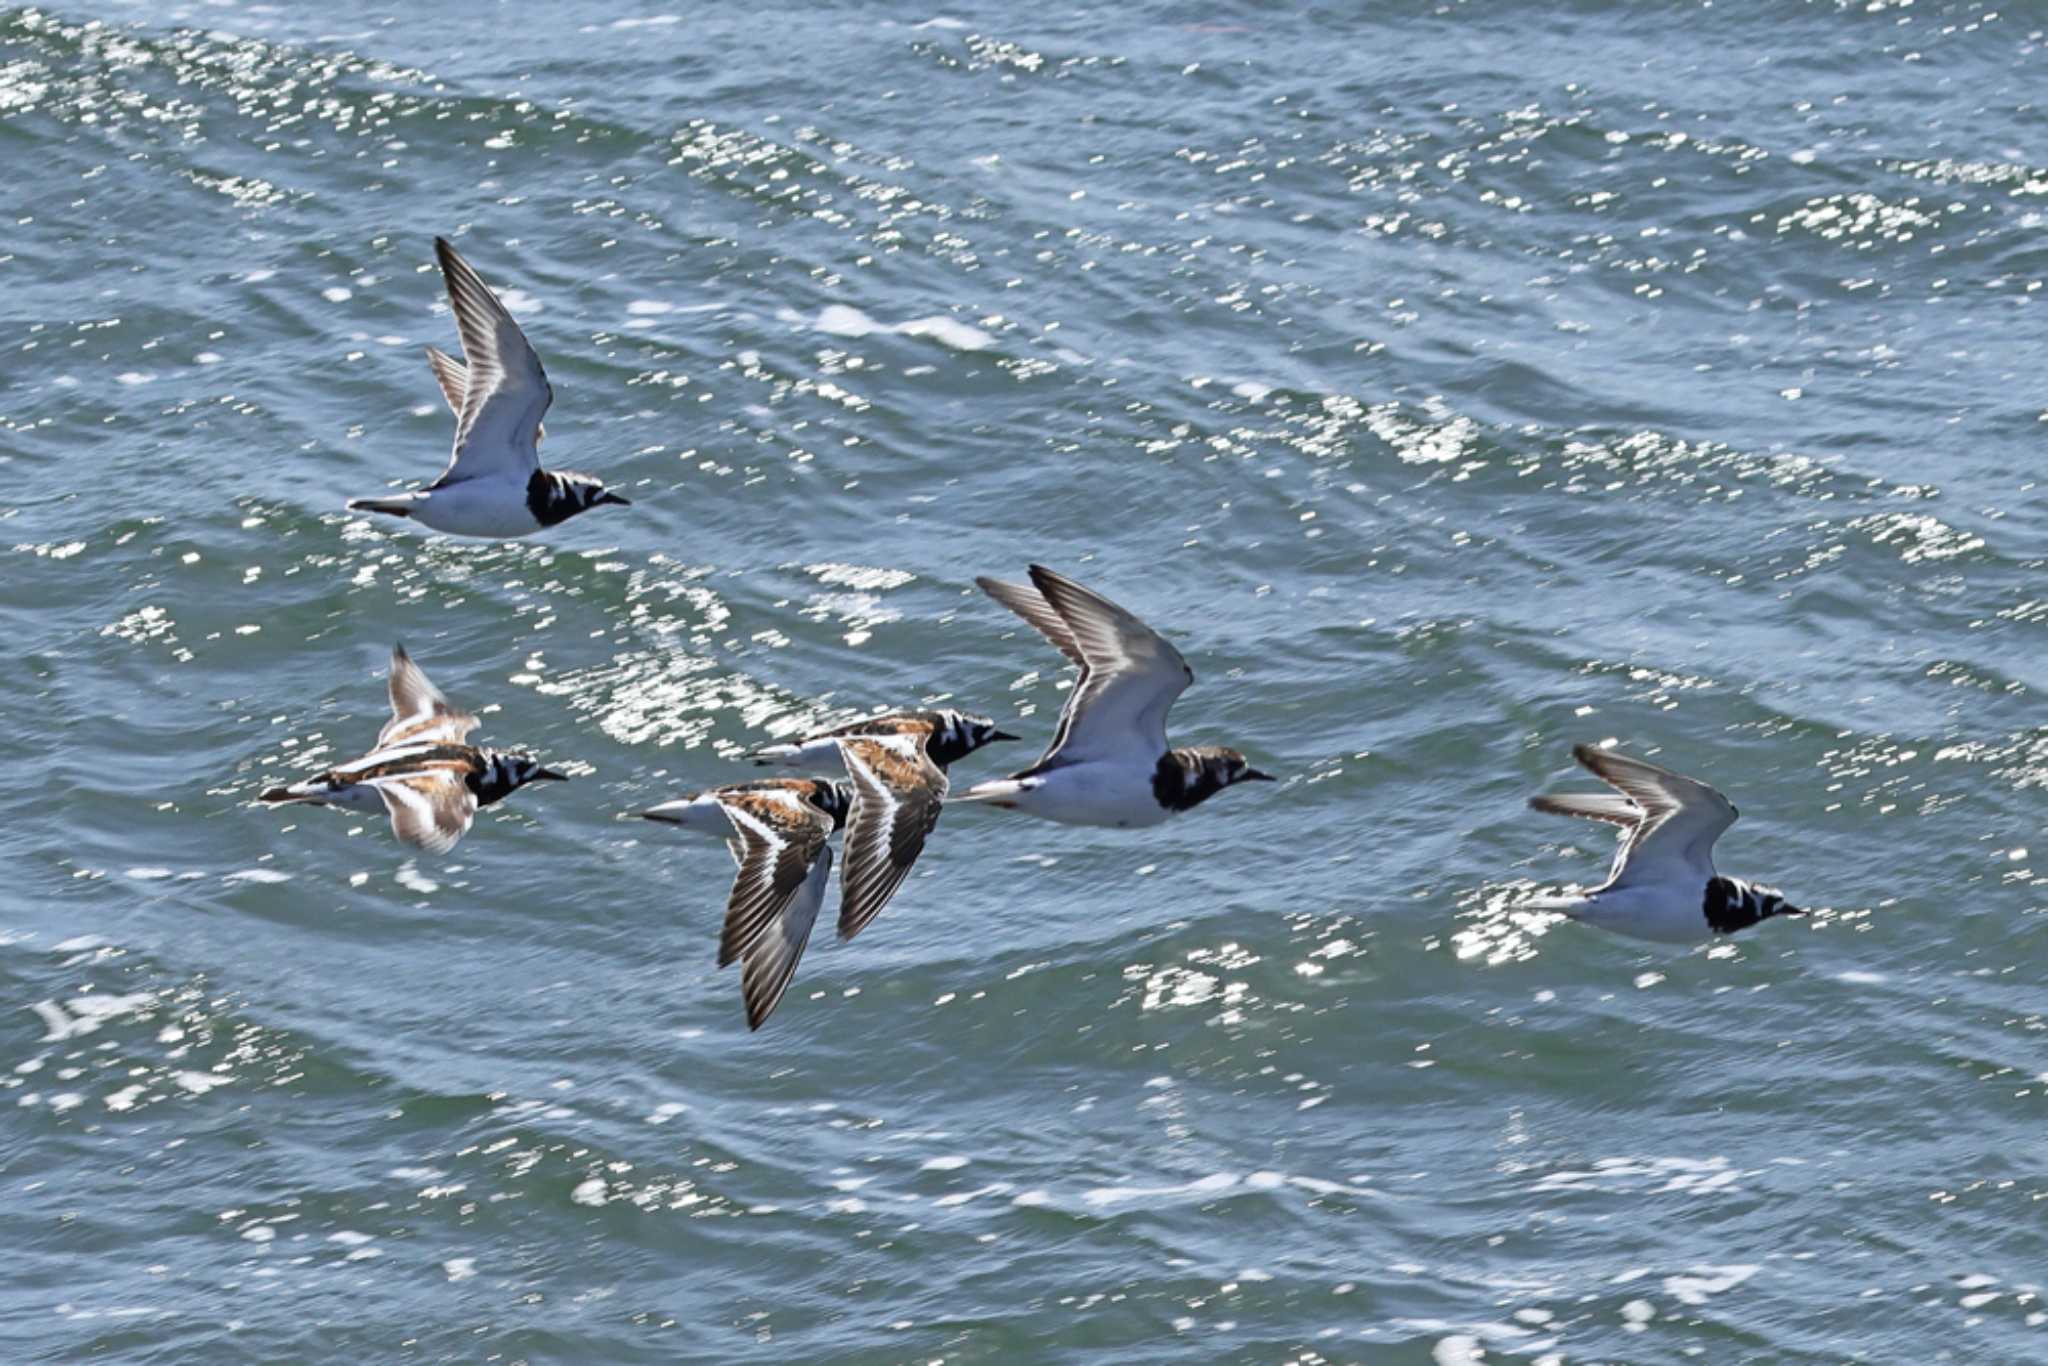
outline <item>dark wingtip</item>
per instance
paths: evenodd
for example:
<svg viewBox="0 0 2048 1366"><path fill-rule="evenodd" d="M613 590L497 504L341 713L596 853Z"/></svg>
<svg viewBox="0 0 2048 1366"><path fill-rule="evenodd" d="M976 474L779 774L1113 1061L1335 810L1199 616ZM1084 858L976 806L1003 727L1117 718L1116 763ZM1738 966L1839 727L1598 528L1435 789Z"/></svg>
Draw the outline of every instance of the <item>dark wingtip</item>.
<svg viewBox="0 0 2048 1366"><path fill-rule="evenodd" d="M287 787L280 786L268 789L260 794L259 800L265 802L282 802L291 800L292 795Z"/></svg>
<svg viewBox="0 0 2048 1366"><path fill-rule="evenodd" d="M1255 769L1248 769L1240 775L1239 781L1278 781L1277 776Z"/></svg>
<svg viewBox="0 0 2048 1366"><path fill-rule="evenodd" d="M998 730L991 733L987 738L987 742L1008 741L1015 741L1023 738L1006 732Z"/></svg>

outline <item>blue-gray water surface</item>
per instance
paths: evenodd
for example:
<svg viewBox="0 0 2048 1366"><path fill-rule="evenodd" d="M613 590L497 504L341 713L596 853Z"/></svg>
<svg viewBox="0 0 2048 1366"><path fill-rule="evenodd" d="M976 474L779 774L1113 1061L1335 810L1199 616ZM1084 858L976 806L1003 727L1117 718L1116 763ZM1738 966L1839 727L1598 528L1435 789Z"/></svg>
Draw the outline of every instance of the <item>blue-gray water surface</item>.
<svg viewBox="0 0 2048 1366"><path fill-rule="evenodd" d="M11 1360L1639 1362L2037 1360L2048 1354L2048 831L2048 495L2048 169L2039 17L1980 4L1175 6L731 7L87 5L0 9L0 623L0 1180L0 1357ZM1068 680L1057 653L972 585L1037 559L1099 587L1169 633L1197 672L1172 728L1282 774L1148 832L1071 829L956 804L895 904L851 945L821 929L780 1012L755 1035L714 952L730 862L718 842L621 818L659 799L744 775L747 749L812 724L938 700L986 711L1027 740L958 765L958 784L1028 761L1049 734ZM455 345L430 242L449 234L521 317L555 384L544 454L633 498L519 543L456 541L342 507L433 476L451 429L420 347ZM1718 783L1745 811L1719 859L1817 911L1694 951L1659 949L1515 909L1522 898L1604 874L1610 833L1527 811L1530 793L1578 784L1573 741L1611 742ZM495 743L529 747L577 774L489 808L450 858L414 857L379 819L254 804L259 789L362 752L384 719L383 662L399 638Z"/></svg>

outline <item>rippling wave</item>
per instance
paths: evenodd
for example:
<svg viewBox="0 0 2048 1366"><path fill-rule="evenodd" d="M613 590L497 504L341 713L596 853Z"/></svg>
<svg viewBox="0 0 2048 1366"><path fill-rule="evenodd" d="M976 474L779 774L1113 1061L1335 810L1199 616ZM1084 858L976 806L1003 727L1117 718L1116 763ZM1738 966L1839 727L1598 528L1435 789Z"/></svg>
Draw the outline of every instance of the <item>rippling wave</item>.
<svg viewBox="0 0 2048 1366"><path fill-rule="evenodd" d="M2043 889L2041 420L2039 34L1981 3L1674 14L1393 5L1362 16L1258 10L636 13L580 6L502 16L241 7L0 10L0 143L15 174L0 410L0 613L18 645L0 661L1 981L17 1007L0 1040L10 1310L23 1356L1328 1361L2029 1358L2040 1354ZM889 914L851 946L820 938L772 1025L751 1036L714 948L727 855L620 815L733 776L758 744L887 706L963 705L1028 737L955 781L1027 762L1067 696L1058 658L972 586L1036 559L1079 575L1169 631L1198 675L1173 719L1185 743L1236 743L1284 778L1145 833L1072 831L956 804ZM454 340L430 257L433 234L454 236L518 315L550 367L549 460L601 473L635 502L516 545L456 543L344 512L344 500L432 477L449 429L419 348ZM1606 870L1608 837L1526 812L1581 740L1612 740L1711 778L1744 807L1721 861L1819 910L1689 954L1613 940L1522 905ZM489 809L450 860L414 860L367 818L254 805L263 785L359 752L383 717L382 663L400 638L497 744L535 749L576 778Z"/></svg>

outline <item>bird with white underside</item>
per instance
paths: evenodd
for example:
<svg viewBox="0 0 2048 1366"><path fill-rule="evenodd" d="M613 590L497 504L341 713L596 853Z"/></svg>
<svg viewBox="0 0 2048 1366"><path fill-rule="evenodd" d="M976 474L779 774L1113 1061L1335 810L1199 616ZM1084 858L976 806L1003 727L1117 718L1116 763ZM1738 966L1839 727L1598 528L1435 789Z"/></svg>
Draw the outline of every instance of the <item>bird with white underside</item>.
<svg viewBox="0 0 2048 1366"><path fill-rule="evenodd" d="M977 784L954 800L983 803L1066 824L1130 828L1154 826L1240 782L1273 780L1236 749L1217 746L1170 747L1165 722L1174 702L1193 680L1193 672L1174 646L1131 613L1091 590L1043 566L1033 564L1028 585L979 577L978 586L1034 627L1079 669L1050 746L1035 764L1007 778Z"/></svg>
<svg viewBox="0 0 2048 1366"><path fill-rule="evenodd" d="M476 716L454 708L400 645L393 649L388 684L392 714L369 754L304 780L264 791L258 800L273 805L306 803L388 815L395 836L435 855L448 852L467 831L478 809L499 801L530 781L567 779L531 756L476 747L464 741L481 724Z"/></svg>
<svg viewBox="0 0 2048 1366"><path fill-rule="evenodd" d="M497 539L523 537L601 505L630 503L591 475L541 468L537 452L543 417L554 397L539 358L501 301L444 238L434 240L465 357L461 362L429 345L426 355L457 422L451 459L437 480L408 494L349 500L348 508L408 519L449 534Z"/></svg>
<svg viewBox="0 0 2048 1366"><path fill-rule="evenodd" d="M1611 793L1545 794L1529 799L1532 809L1600 821L1620 826L1622 834L1608 878L1600 886L1574 895L1534 898L1522 903L1523 908L1556 912L1622 935L1671 944L1694 944L1750 927L1777 915L1804 914L1774 889L1717 874L1712 857L1713 844L1738 820L1738 810L1722 793L1707 784L1614 751L1581 744L1572 751L1578 762L1615 790Z"/></svg>

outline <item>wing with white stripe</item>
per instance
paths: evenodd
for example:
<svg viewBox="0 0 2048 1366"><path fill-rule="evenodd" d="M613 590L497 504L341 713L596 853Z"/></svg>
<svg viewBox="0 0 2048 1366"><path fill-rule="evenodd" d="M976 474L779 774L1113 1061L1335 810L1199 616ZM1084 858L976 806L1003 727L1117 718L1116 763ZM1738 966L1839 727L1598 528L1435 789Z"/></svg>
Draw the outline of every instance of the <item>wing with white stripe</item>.
<svg viewBox="0 0 2048 1366"><path fill-rule="evenodd" d="M431 345L424 348L432 372L452 412L460 419L464 410L468 385L468 370L464 363ZM544 426L537 426L535 433L536 445L545 438Z"/></svg>
<svg viewBox="0 0 2048 1366"><path fill-rule="evenodd" d="M1734 806L1714 787L1631 757L1581 744L1574 747L1574 756L1581 764L1641 809L1642 816L1618 857L1617 866L1607 885L1617 887L1653 882L1713 878L1712 845L1738 818Z"/></svg>
<svg viewBox="0 0 2048 1366"><path fill-rule="evenodd" d="M1083 666L1061 715L1054 741L1032 771L1090 760L1137 762L1148 766L1167 750L1166 719L1173 704L1193 679L1193 673L1175 647L1129 612L1070 579L1035 563L1030 568L1032 588L983 579L979 585L1042 632L1057 648Z"/></svg>
<svg viewBox="0 0 2048 1366"><path fill-rule="evenodd" d="M407 775L373 779L367 782L383 800L395 834L400 840L436 855L450 851L470 826L477 808L476 798L458 773L451 769L434 769Z"/></svg>
<svg viewBox="0 0 2048 1366"><path fill-rule="evenodd" d="M517 324L482 279L444 239L436 237L436 249L462 341L466 377L450 465L429 489L480 477L523 478L539 468L536 450L542 418L553 397L540 360ZM449 394L448 378L438 363L435 371Z"/></svg>
<svg viewBox="0 0 2048 1366"><path fill-rule="evenodd" d="M948 787L948 777L929 759L920 738L908 735L881 737L849 737L838 744L855 791L845 839L846 864L842 872L842 904L837 931L841 938L850 940L869 924L891 900L912 869L938 819Z"/></svg>
<svg viewBox="0 0 2048 1366"><path fill-rule="evenodd" d="M716 795L737 837L740 866L732 887L721 937L719 965L742 961L742 986L750 1027L757 1030L780 1001L806 944L829 882L831 817L802 799L793 789L724 791Z"/></svg>
<svg viewBox="0 0 2048 1366"><path fill-rule="evenodd" d="M833 856L829 843L820 844L805 879L780 915L764 926L742 955L742 993L750 1029L758 1030L781 1001L798 965L827 892Z"/></svg>
<svg viewBox="0 0 2048 1366"><path fill-rule="evenodd" d="M388 678L388 689L393 716L380 732L374 749L379 751L403 744L436 743L459 743L481 723L475 716L455 709L406 652L402 644L394 647Z"/></svg>

